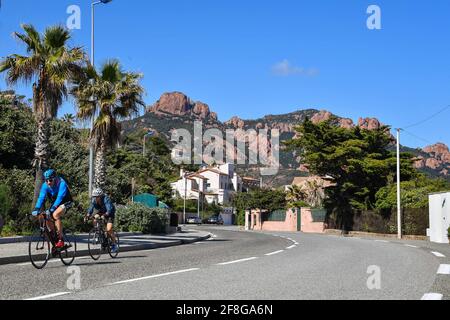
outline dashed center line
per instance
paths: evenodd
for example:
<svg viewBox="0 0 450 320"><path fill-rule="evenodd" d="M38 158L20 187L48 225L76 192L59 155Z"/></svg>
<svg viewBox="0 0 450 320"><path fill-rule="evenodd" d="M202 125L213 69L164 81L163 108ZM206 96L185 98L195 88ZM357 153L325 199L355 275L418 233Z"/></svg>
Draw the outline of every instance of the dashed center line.
<svg viewBox="0 0 450 320"><path fill-rule="evenodd" d="M428 293L424 295L421 300L442 300L443 296L442 294L434 293Z"/></svg>
<svg viewBox="0 0 450 320"><path fill-rule="evenodd" d="M436 256L438 257L445 258L445 255L442 254L438 252L434 252L432 251L431 253Z"/></svg>
<svg viewBox="0 0 450 320"><path fill-rule="evenodd" d="M375 240L375 242L388 243L390 242L386 240Z"/></svg>
<svg viewBox="0 0 450 320"><path fill-rule="evenodd" d="M252 260L259 259L256 257L250 257L252 258L248 258L237 260L226 262L216 264L218 265L225 265L237 263L244 262Z"/></svg>
<svg viewBox="0 0 450 320"><path fill-rule="evenodd" d="M154 275L150 276L132 279L121 281L119 281L108 285L115 285L122 284L139 281L144 280L161 277L166 276L183 273L200 270L199 268L190 268L192 269L188 269L171 272Z"/></svg>
<svg viewBox="0 0 450 320"><path fill-rule="evenodd" d="M60 293L56 293L42 296L26 299L25 300L33 301L34 300L40 300L52 298L64 295L70 294L72 292L58 292Z"/></svg>
<svg viewBox="0 0 450 320"><path fill-rule="evenodd" d="M267 256L269 256L277 254L284 252L284 250L279 250L277 251L265 254Z"/></svg>
<svg viewBox="0 0 450 320"><path fill-rule="evenodd" d="M437 274L441 274L448 275L450 274L450 265L448 264L441 264L437 272Z"/></svg>
<svg viewBox="0 0 450 320"><path fill-rule="evenodd" d="M407 244L404 244L404 246L414 248L418 248L418 246L411 245Z"/></svg>

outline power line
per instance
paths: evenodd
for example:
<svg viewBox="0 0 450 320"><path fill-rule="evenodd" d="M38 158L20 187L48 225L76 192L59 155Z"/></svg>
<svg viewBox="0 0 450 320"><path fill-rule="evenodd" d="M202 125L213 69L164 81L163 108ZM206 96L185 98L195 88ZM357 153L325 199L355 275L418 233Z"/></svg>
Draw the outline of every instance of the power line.
<svg viewBox="0 0 450 320"><path fill-rule="evenodd" d="M415 138L427 143L428 144L434 144L428 140L424 138L422 138L410 132L403 129L402 130L402 131Z"/></svg>
<svg viewBox="0 0 450 320"><path fill-rule="evenodd" d="M432 119L440 114L444 112L448 109L450 108L450 105L447 106L441 110L434 114L429 117L428 117L421 121L405 127L405 129L407 129L418 126Z"/></svg>

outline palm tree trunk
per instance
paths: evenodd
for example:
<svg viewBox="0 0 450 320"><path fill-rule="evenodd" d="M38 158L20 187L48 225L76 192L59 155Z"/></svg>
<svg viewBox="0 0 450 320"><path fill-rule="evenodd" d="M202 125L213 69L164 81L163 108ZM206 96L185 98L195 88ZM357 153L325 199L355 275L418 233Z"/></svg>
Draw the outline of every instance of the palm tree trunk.
<svg viewBox="0 0 450 320"><path fill-rule="evenodd" d="M95 187L104 189L106 185L106 144L104 140L105 139L102 139L96 151L95 170Z"/></svg>
<svg viewBox="0 0 450 320"><path fill-rule="evenodd" d="M49 139L50 131L49 121L44 117L38 117L37 120L37 139L35 149L35 155L33 164L36 170L35 187L34 186L33 208L34 208L38 198L43 181L43 171L47 168L48 154Z"/></svg>

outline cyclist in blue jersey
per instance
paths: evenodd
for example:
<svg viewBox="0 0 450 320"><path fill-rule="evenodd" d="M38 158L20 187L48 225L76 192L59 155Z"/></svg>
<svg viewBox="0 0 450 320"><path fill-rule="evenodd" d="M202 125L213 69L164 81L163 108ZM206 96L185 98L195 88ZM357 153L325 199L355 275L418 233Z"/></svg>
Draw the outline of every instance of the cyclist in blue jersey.
<svg viewBox="0 0 450 320"><path fill-rule="evenodd" d="M115 217L115 213L116 209L113 203L109 197L104 193L102 189L97 188L92 191L92 198L91 205L86 216L86 220L87 219L91 218L95 210L97 214L103 216L106 222L106 230L112 240L113 244L110 250L114 253L117 252L118 248L116 239L113 228L113 225Z"/></svg>
<svg viewBox="0 0 450 320"><path fill-rule="evenodd" d="M63 228L61 218L69 208L71 208L73 204L73 200L69 189L67 183L63 178L59 177L53 169L48 169L44 174L45 183L42 185L39 197L32 215L35 216L39 215L44 204L47 198L51 200L52 204L50 208L46 213L49 218L53 221L56 227L58 235L58 240L56 244L56 248L60 249L64 247L63 234ZM49 222L49 229L54 230L53 224Z"/></svg>

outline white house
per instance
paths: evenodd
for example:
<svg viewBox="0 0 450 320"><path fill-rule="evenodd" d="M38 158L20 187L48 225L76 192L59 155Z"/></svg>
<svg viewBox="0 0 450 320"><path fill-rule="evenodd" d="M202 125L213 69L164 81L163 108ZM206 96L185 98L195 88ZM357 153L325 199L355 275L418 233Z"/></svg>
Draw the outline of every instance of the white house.
<svg viewBox="0 0 450 320"><path fill-rule="evenodd" d="M171 184L174 197L178 196L183 198L186 194L186 199L198 199L200 197L205 199L210 204L214 203L223 205L231 202L233 193L242 191L242 180L235 171L235 168L233 164L224 164L212 167L206 167L194 173L185 172L184 170L180 170L180 179L176 182Z"/></svg>

